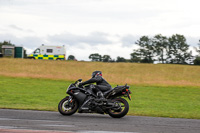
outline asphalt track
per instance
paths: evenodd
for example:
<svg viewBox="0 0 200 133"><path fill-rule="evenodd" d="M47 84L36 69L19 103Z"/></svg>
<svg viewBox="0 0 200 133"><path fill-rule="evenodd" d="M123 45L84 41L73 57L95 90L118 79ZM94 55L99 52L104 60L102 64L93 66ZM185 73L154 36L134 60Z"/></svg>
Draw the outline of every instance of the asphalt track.
<svg viewBox="0 0 200 133"><path fill-rule="evenodd" d="M0 109L0 133L21 133L19 132L34 133L40 132L43 133L52 133L50 132L57 133L72 133L76 132L81 133L200 133L200 120L190 119L164 118L153 117L131 116L126 116L120 119L112 118L108 115L88 114L79 114L77 113L71 116L63 116L58 113L59 112L41 111L19 110Z"/></svg>

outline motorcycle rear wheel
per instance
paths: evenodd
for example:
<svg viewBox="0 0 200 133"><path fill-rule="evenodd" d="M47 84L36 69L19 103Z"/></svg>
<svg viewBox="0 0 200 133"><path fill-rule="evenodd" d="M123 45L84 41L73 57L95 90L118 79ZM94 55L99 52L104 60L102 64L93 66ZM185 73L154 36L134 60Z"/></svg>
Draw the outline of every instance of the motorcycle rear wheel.
<svg viewBox="0 0 200 133"><path fill-rule="evenodd" d="M63 115L71 115L75 113L77 111L78 107L78 103L76 99L72 99L72 101L67 100L69 99L69 96L68 96L64 98L59 102L58 107L58 111Z"/></svg>
<svg viewBox="0 0 200 133"><path fill-rule="evenodd" d="M113 108L108 110L108 114L112 117L115 118L119 118L123 117L128 113L129 109L129 105L127 101L125 99L121 98L115 98L117 99L113 99L113 103L114 101L116 105L117 106Z"/></svg>

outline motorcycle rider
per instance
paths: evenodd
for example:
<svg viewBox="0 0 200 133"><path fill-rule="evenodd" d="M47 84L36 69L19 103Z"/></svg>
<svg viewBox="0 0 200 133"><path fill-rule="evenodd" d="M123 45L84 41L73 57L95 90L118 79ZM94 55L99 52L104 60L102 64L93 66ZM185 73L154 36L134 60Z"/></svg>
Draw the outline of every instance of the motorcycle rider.
<svg viewBox="0 0 200 133"><path fill-rule="evenodd" d="M93 89L92 87L93 91L97 94L97 96L100 100L101 101L107 100L104 98L104 96L102 92L104 92L110 90L112 88L110 84L102 77L102 72L100 71L94 71L92 74L92 78L86 81L79 84L79 87L81 87L86 84L96 83L96 85L94 85Z"/></svg>

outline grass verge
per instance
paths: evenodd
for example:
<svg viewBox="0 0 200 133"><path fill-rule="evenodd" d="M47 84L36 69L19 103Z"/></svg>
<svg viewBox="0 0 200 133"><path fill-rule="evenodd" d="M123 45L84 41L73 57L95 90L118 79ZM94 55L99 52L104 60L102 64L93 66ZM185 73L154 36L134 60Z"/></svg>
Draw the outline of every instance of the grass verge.
<svg viewBox="0 0 200 133"><path fill-rule="evenodd" d="M129 115L140 115L147 116L164 117L183 118L187 118L200 119L200 99L199 95L200 93L200 89L196 87L170 87L136 86L131 86L132 96L132 101L129 101L130 106ZM30 78L16 78L10 77L0 76L0 108L21 109L40 110L44 110L57 111L57 106L60 100L66 96L65 92L67 87L72 82L68 82L59 80L36 79Z"/></svg>
<svg viewBox="0 0 200 133"><path fill-rule="evenodd" d="M52 79L72 81L82 78L84 80L88 80L91 76L92 72L96 70L100 70L103 72L103 76L109 83L118 84L124 84L126 83L134 85L162 86L200 86L200 67L196 66L167 64L152 64L130 63L115 63L93 62L65 61L43 60L15 59L17 58L10 59L4 58L0 58L0 75L4 76L15 77L23 77L48 79Z"/></svg>

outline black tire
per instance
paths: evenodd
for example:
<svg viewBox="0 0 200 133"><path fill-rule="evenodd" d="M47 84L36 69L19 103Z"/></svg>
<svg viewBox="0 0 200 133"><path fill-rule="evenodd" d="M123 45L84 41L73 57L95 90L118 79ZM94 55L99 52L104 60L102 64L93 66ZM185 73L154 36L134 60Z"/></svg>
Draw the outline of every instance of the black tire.
<svg viewBox="0 0 200 133"><path fill-rule="evenodd" d="M121 98L115 98L117 99L113 99L113 103L114 101L118 106L118 107L111 109L108 110L108 114L112 117L115 118L119 118L123 117L128 113L129 109L129 105L127 101L125 99Z"/></svg>
<svg viewBox="0 0 200 133"><path fill-rule="evenodd" d="M70 102L68 101L69 97L68 95L67 97L66 97L59 102L58 107L58 111L63 115L71 115L75 113L77 111L78 107L78 103L76 99L72 99L72 102Z"/></svg>
<svg viewBox="0 0 200 133"><path fill-rule="evenodd" d="M35 57L28 57L28 59L35 59Z"/></svg>

